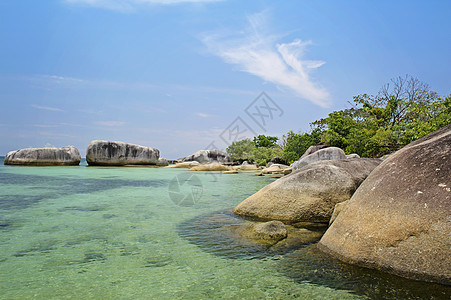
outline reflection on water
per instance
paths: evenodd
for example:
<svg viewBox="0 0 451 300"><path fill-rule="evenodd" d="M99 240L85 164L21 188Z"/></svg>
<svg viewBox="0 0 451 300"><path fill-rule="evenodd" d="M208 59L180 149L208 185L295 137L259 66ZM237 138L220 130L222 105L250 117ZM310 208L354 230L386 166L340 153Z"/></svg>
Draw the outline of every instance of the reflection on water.
<svg viewBox="0 0 451 300"><path fill-rule="evenodd" d="M335 259L328 255L319 251L315 244L292 252L284 256L277 268L281 272L298 282L308 282L326 286L336 289L351 290L360 295L365 296L371 299L451 299L451 287L430 283L426 283L407 279L377 271L347 264Z"/></svg>

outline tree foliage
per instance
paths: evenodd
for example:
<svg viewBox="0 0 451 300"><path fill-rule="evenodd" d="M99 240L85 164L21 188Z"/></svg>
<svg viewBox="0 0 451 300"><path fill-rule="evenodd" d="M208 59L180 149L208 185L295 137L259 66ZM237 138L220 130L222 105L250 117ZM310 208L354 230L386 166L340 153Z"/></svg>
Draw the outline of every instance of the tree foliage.
<svg viewBox="0 0 451 300"><path fill-rule="evenodd" d="M426 84L411 76L394 78L390 83L383 86L379 93L375 96L364 94L353 97L352 108L330 113L328 117L314 122L315 126L322 129L321 140L325 145L340 147L347 153L356 153L364 157L378 157L397 150L407 144L446 125L451 122L450 105L450 96L444 98L429 89Z"/></svg>
<svg viewBox="0 0 451 300"><path fill-rule="evenodd" d="M282 151L281 147L276 144L278 137L267 137L263 135L257 136L259 137L254 137L253 142L249 139L245 139L238 141L232 143L226 150L230 158L234 161L240 161L238 162L248 161L256 163L260 165L265 165L274 157L282 155Z"/></svg>
<svg viewBox="0 0 451 300"><path fill-rule="evenodd" d="M243 161L250 160L250 159L255 148L255 144L249 139L244 139L242 140L236 141L227 147L226 151L232 161L238 161L242 162Z"/></svg>
<svg viewBox="0 0 451 300"><path fill-rule="evenodd" d="M235 142L226 149L233 160L257 162L261 165L266 164L272 157L279 156L291 163L298 159L311 145L321 144L338 147L344 150L347 154L356 153L363 157L379 157L397 150L415 140L451 123L451 95L443 97L430 90L428 85L411 76L393 78L388 84L383 86L377 95L362 94L354 97L350 108L332 112L326 118L318 120L312 123L312 130L307 133L296 133L290 131L282 137L281 146L277 146L278 137L260 135L253 138Z"/></svg>
<svg viewBox="0 0 451 300"><path fill-rule="evenodd" d="M317 128L310 133L301 133L297 134L290 130L286 135L283 136L283 152L282 157L290 164L295 161L299 159L300 157L310 146L318 144L320 141L320 137L321 131Z"/></svg>
<svg viewBox="0 0 451 300"><path fill-rule="evenodd" d="M259 136L253 138L253 142L256 147L267 147L265 148L273 147L277 145L278 137L272 136L259 135Z"/></svg>

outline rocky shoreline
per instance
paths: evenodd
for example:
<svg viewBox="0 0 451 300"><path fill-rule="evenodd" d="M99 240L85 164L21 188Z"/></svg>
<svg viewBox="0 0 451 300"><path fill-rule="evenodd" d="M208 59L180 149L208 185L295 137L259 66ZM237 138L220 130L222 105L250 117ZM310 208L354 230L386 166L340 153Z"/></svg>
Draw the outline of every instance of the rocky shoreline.
<svg viewBox="0 0 451 300"><path fill-rule="evenodd" d="M281 177L244 200L233 209L234 214L245 219L252 219L252 223L221 228L232 236L241 236L257 243L274 245L295 238L297 229L307 226L329 226L317 245L319 249L345 262L379 270L412 279L451 285L451 155L451 124L402 148L385 159L360 158L357 154L346 155L342 149L320 145L310 147L300 159L289 166L277 163L269 163L265 167L245 162L239 165L231 161L226 153L216 150L201 150L171 163L161 157L159 149L120 142L97 140L91 142L87 149L86 159L89 166L118 166L147 165L171 168L183 168L194 172L204 171L234 174L241 172L254 172L257 176ZM79 151L72 146L61 148L31 148L9 152L4 161L4 165L78 165L80 161Z"/></svg>

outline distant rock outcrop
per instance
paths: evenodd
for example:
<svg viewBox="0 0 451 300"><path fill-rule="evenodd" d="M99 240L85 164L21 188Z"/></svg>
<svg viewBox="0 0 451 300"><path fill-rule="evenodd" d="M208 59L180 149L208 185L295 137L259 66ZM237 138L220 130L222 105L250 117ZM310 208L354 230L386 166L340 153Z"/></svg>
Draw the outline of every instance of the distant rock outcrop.
<svg viewBox="0 0 451 300"><path fill-rule="evenodd" d="M245 161L241 164L240 169L242 171L255 171L259 170L258 165L251 163L247 163L249 162Z"/></svg>
<svg viewBox="0 0 451 300"><path fill-rule="evenodd" d="M191 161L196 161L200 163L213 163L215 162L220 163L224 163L229 161L229 156L224 152L217 150L199 150L193 154L184 158L183 160L184 162Z"/></svg>
<svg viewBox="0 0 451 300"><path fill-rule="evenodd" d="M420 280L431 281L451 285L451 132L451 124L410 144L391 155L380 164L362 184L322 238L319 244L320 249L348 262L371 268L375 268L402 276Z"/></svg>
<svg viewBox="0 0 451 300"><path fill-rule="evenodd" d="M326 147L328 148L321 149L314 152L305 156L303 155L298 161L294 162L291 166L294 170L299 169L311 163L323 160L335 160L346 159L346 155L342 149L335 147ZM308 149L306 153L309 151Z"/></svg>
<svg viewBox="0 0 451 300"><path fill-rule="evenodd" d="M120 142L100 140L93 140L89 145L87 149L86 158L88 164L94 166L112 166L135 165L157 165L159 158L159 151L158 149Z"/></svg>
<svg viewBox="0 0 451 300"><path fill-rule="evenodd" d="M381 161L377 159L352 159L348 160L320 161L310 164L268 185L239 204L233 211L237 215L265 220L276 220L292 222L306 221L311 222L328 222L334 209L335 204L349 199L360 184Z"/></svg>
<svg viewBox="0 0 451 300"><path fill-rule="evenodd" d="M156 165L159 166L168 166L169 164L169 163L166 158L162 157L161 156L158 160Z"/></svg>
<svg viewBox="0 0 451 300"><path fill-rule="evenodd" d="M289 168L289 166L281 164L272 164L271 166L263 169L262 170L261 172L264 174L283 174L283 170L287 168Z"/></svg>
<svg viewBox="0 0 451 300"><path fill-rule="evenodd" d="M266 166L266 167L270 167L273 164L283 164L283 165L287 164L286 160L278 156L276 157L271 158L271 159Z"/></svg>
<svg viewBox="0 0 451 300"><path fill-rule="evenodd" d="M190 161L186 162L177 162L177 163L166 166L165 168L188 168L188 169L193 167L196 166L200 165L200 163L196 161Z"/></svg>
<svg viewBox="0 0 451 300"><path fill-rule="evenodd" d="M197 166L194 166L189 169L189 171L227 171L231 169L229 166L227 166L220 164L216 163L213 163L209 164L201 164Z"/></svg>
<svg viewBox="0 0 451 300"><path fill-rule="evenodd" d="M69 146L61 148L32 148L22 149L14 151L9 152L6 156L4 162L5 165L21 165L44 166L62 166L79 165L81 158L80 154L77 148L73 146Z"/></svg>

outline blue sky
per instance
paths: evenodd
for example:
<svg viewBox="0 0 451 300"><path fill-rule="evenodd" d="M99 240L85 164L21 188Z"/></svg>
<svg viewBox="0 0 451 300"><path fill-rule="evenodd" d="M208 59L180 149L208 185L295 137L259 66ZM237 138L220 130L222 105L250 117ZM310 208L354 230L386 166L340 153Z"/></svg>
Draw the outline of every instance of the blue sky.
<svg viewBox="0 0 451 300"><path fill-rule="evenodd" d="M187 155L213 144L223 150L229 141L225 132L239 124L248 131L242 135L265 134L281 136L288 131L307 131L311 122L335 110L346 108L353 95L364 93L374 94L393 77L410 74L429 84L432 90L444 95L451 93L451 38L451 1L250 1L228 0L219 1L197 0L0 0L0 156L18 148L75 145L84 156L87 145L94 139L117 140L159 148L162 156L172 159ZM278 108L262 125L246 108L259 104L261 91L270 97L269 104Z"/></svg>

